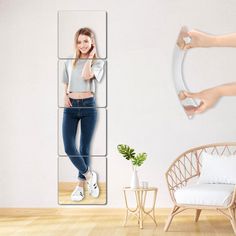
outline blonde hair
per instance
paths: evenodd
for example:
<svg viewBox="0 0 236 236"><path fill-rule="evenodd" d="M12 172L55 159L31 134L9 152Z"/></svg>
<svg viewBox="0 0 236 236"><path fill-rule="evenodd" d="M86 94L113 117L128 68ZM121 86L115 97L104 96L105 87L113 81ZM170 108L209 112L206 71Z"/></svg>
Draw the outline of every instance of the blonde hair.
<svg viewBox="0 0 236 236"><path fill-rule="evenodd" d="M94 45L95 45L95 37L93 32L90 28L84 27L85 28L81 28L75 33L74 40L74 44L76 49L77 47L77 42L79 35L85 35L91 38ZM80 51L78 50L76 50L75 58L73 64L73 66L75 66L80 57ZM95 53L93 58L97 58L97 57L96 53Z"/></svg>

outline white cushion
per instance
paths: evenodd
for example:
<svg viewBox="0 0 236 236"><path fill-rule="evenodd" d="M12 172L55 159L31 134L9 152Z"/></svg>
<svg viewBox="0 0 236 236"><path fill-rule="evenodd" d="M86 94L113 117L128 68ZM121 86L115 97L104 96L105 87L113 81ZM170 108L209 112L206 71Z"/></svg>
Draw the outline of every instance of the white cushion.
<svg viewBox="0 0 236 236"><path fill-rule="evenodd" d="M175 194L176 202L179 204L185 204L211 206L226 206L231 202L232 196L234 189L235 186L230 184L195 184L193 185L187 186L180 189L176 190Z"/></svg>
<svg viewBox="0 0 236 236"><path fill-rule="evenodd" d="M234 155L228 156L224 156L212 155L205 152L203 152L202 157L202 167L199 180L199 183L207 183L228 184L236 184L236 156Z"/></svg>

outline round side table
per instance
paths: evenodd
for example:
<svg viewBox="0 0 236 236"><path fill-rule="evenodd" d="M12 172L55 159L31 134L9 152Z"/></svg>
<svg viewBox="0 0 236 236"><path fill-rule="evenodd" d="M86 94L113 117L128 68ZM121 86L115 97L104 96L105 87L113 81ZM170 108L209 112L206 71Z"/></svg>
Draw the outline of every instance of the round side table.
<svg viewBox="0 0 236 236"><path fill-rule="evenodd" d="M152 219L156 226L157 226L157 223L155 217L155 207L156 199L158 188L153 187L145 188L137 188L133 189L129 187L124 187L123 189L126 207L126 213L124 225L125 226L127 222L128 216L129 215L131 214L136 216L138 220L138 223L141 230L143 227L143 222L145 217L148 216ZM136 204L137 204L135 208L133 209L130 208L128 204L127 195L129 192L133 192L135 194ZM153 192L153 202L152 206L150 210L146 210L145 208L145 204L146 198L148 192Z"/></svg>

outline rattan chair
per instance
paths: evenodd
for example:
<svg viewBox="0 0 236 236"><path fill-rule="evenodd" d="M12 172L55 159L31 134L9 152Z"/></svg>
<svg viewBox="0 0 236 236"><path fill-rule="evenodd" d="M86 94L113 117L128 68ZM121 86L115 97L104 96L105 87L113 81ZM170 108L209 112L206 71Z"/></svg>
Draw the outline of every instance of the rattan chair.
<svg viewBox="0 0 236 236"><path fill-rule="evenodd" d="M187 204L178 204L175 197L175 192L180 189L186 186L190 183L197 179L200 175L202 163L201 156L204 151L210 154L216 154L220 156L225 155L236 155L236 143L221 143L219 144L214 144L202 146L195 148L190 149L179 156L172 164L166 173L166 178L170 195L173 202L174 206L166 222L164 230L168 231L173 218L175 216L181 212L188 209L196 209L195 218L195 222L197 222L200 216L201 210L206 209L212 209L216 210L221 213L229 219L233 228L234 232L236 236L236 220L235 216L236 200L236 185L232 186L234 188L232 196L230 203L226 206L195 205Z"/></svg>

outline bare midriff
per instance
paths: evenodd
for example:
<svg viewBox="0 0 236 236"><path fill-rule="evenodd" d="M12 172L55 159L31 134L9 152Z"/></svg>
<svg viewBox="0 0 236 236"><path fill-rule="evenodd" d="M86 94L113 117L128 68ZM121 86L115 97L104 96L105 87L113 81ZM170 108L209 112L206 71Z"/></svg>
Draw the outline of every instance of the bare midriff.
<svg viewBox="0 0 236 236"><path fill-rule="evenodd" d="M89 98L94 96L93 93L88 91L89 92L71 92L67 95L71 98L74 99L82 99Z"/></svg>

